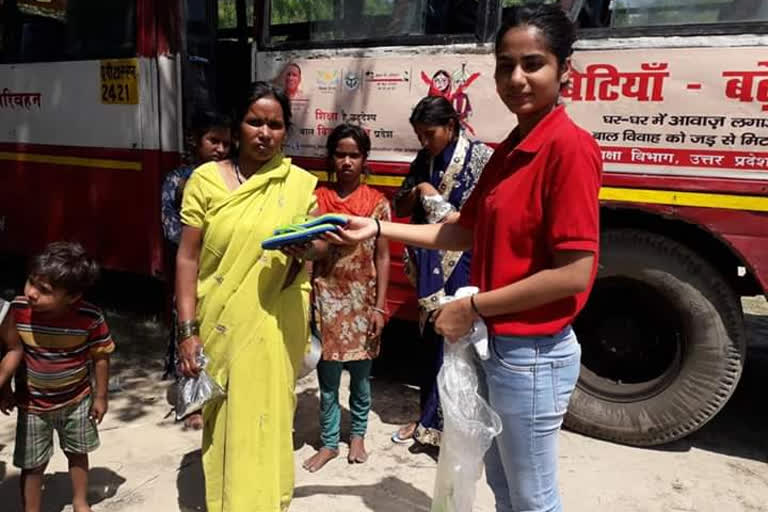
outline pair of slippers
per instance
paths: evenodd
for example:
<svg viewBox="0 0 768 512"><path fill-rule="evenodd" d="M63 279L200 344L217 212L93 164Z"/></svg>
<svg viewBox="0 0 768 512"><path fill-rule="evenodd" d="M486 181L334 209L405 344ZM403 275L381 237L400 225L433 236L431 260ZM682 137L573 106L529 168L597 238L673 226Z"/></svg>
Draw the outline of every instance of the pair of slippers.
<svg viewBox="0 0 768 512"><path fill-rule="evenodd" d="M277 250L289 245L299 245L308 243L325 233L339 230L339 229L347 224L348 220L345 216L336 214L327 214L317 217L309 218L299 223L282 226L274 230L273 235L263 240L261 245L264 250Z"/></svg>

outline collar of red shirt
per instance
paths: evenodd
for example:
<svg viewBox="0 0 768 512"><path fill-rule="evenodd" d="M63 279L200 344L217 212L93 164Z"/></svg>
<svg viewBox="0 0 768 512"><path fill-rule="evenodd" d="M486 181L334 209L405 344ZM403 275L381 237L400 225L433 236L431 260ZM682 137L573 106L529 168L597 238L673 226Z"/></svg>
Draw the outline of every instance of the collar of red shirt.
<svg viewBox="0 0 768 512"><path fill-rule="evenodd" d="M542 119L538 123L530 133L520 143L515 146L515 140L517 139L518 129L517 127L512 131L504 143L507 150L511 152L518 151L529 153L536 153L546 141L551 140L551 130L561 123L563 119L567 116L564 105L558 105Z"/></svg>

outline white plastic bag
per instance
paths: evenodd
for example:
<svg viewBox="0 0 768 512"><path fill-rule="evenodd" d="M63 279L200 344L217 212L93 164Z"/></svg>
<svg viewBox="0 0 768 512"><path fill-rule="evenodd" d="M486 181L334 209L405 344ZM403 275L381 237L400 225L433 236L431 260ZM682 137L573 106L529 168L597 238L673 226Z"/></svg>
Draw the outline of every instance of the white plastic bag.
<svg viewBox="0 0 768 512"><path fill-rule="evenodd" d="M309 341L306 348L302 363L302 367L297 378L300 379L306 376L316 369L321 358L322 354L322 343L319 337L313 332L311 331Z"/></svg>
<svg viewBox="0 0 768 512"><path fill-rule="evenodd" d="M437 378L443 417L443 429L431 512L471 512L475 496L476 484L482 473L483 458L493 439L502 431L501 418L478 393L478 371L470 346L478 345L469 341L473 336L477 342L477 325L472 333L455 343L445 342L443 363ZM476 289L460 289L455 298L476 293ZM446 301L454 300L448 297Z"/></svg>
<svg viewBox="0 0 768 512"><path fill-rule="evenodd" d="M448 215L456 211L456 209L450 202L445 200L440 194L424 196L421 197L422 205L426 213L428 223L432 224L439 223L446 219Z"/></svg>
<svg viewBox="0 0 768 512"><path fill-rule="evenodd" d="M200 371L197 377L185 377L183 376L179 379L176 400L176 419L180 420L189 415L202 409L203 405L208 402L215 399L223 398L226 394L222 387L218 383L213 380L205 369L209 360L201 350L197 356L197 362L200 367Z"/></svg>

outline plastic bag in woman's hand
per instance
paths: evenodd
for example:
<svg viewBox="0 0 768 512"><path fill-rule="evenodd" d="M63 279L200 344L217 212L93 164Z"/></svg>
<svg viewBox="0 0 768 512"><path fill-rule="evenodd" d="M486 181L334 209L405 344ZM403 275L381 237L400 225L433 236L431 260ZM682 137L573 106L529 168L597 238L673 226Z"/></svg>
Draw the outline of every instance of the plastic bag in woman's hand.
<svg viewBox="0 0 768 512"><path fill-rule="evenodd" d="M469 346L473 336L466 336L455 343L445 342L443 363L437 378L441 406L443 414L443 427L432 508L431 512L471 512L475 496L475 486L481 475L483 459L493 440L502 430L501 418L478 393L479 377L475 357ZM456 296L462 296L474 290L462 289L456 292Z"/></svg>
<svg viewBox="0 0 768 512"><path fill-rule="evenodd" d="M456 208L448 201L438 194L438 195L421 196L421 202L426 214L428 223L432 224L441 222L446 219L448 215L456 211Z"/></svg>
<svg viewBox="0 0 768 512"><path fill-rule="evenodd" d="M200 368L199 374L195 377L188 377L182 376L178 383L178 390L176 400L176 417L178 421L189 415L200 410L207 402L224 397L226 393L220 385L212 379L205 369L209 360L202 351L198 351L197 362Z"/></svg>

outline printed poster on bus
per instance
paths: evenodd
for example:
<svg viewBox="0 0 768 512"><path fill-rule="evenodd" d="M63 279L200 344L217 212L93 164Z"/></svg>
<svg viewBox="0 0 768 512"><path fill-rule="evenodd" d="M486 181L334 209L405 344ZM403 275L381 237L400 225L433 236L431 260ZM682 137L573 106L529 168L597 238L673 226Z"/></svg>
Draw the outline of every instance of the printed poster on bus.
<svg viewBox="0 0 768 512"><path fill-rule="evenodd" d="M582 51L575 54L570 87L562 94L572 117L595 136L603 151L605 169L612 171L768 179L768 61L762 48L687 48L596 51ZM515 119L498 99L493 78L494 60L491 54L458 54L401 56L301 58L267 63L258 78L270 79L284 87L292 98L295 126L286 149L292 155L323 157L325 139L335 125L345 121L359 123L369 132L373 145L372 159L390 161L410 160L420 147L408 121L412 108L424 95L442 95L450 100L460 115L462 125L470 136L494 143L503 140L515 125Z"/></svg>

